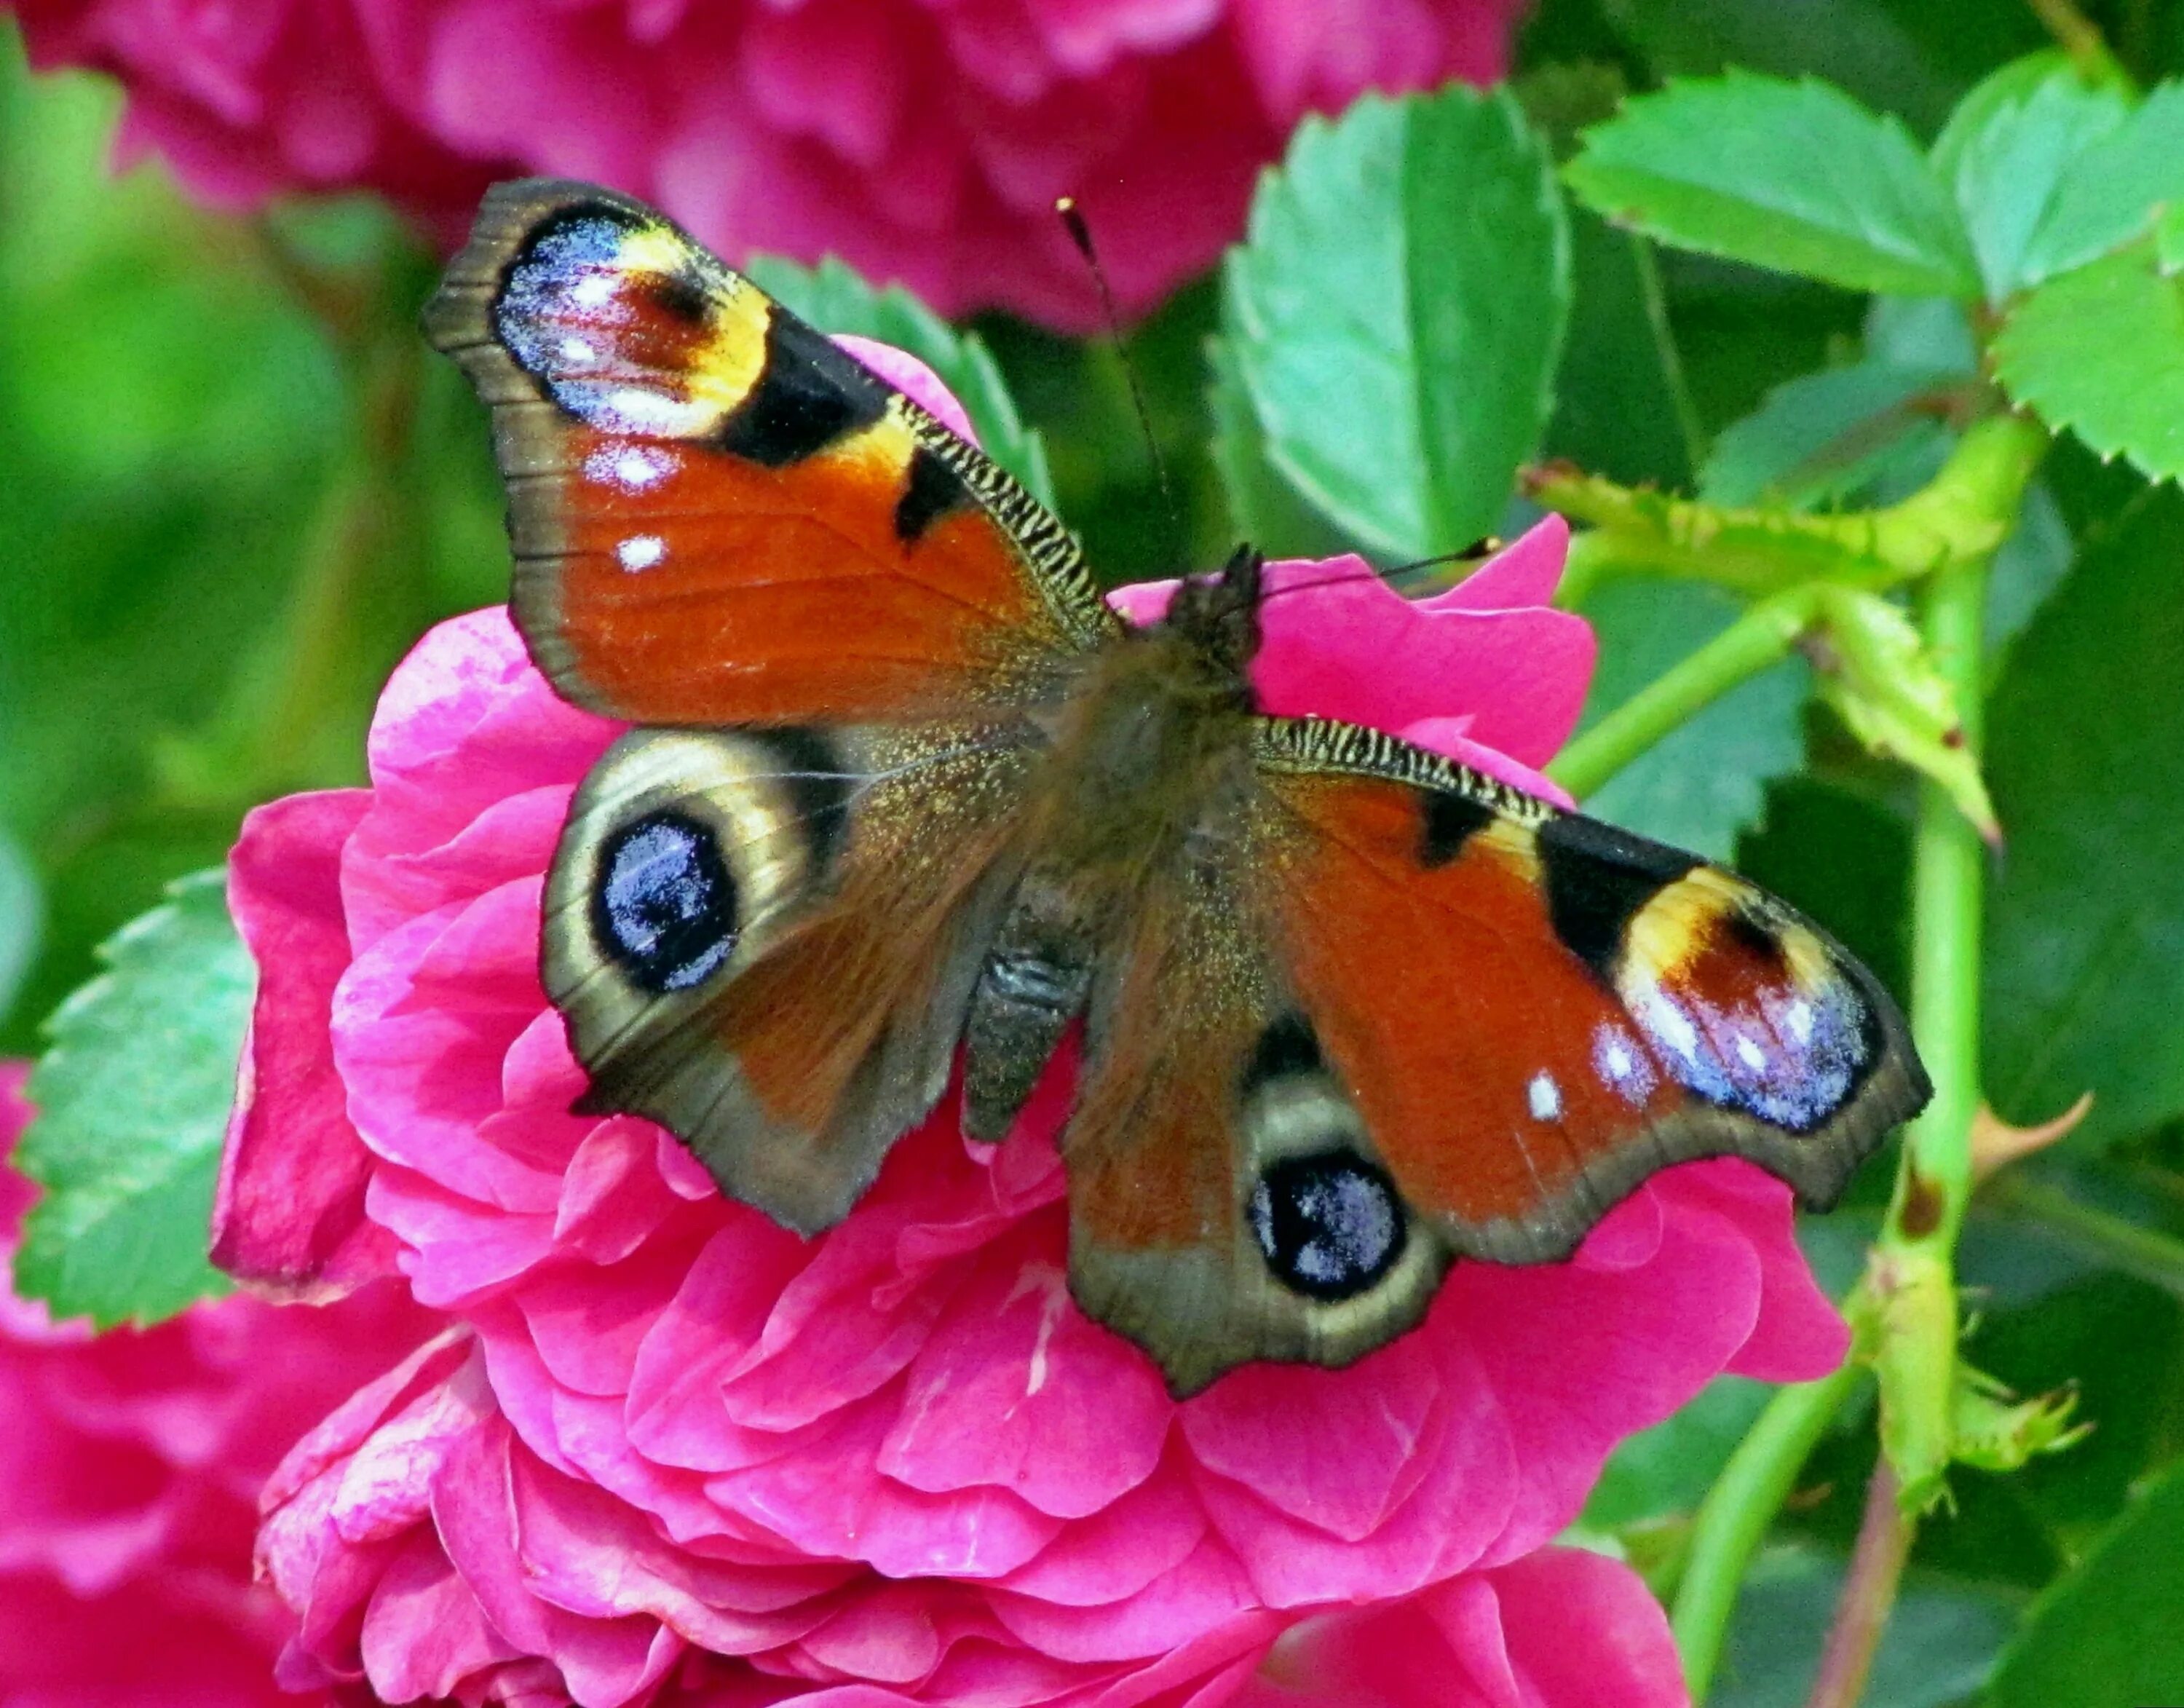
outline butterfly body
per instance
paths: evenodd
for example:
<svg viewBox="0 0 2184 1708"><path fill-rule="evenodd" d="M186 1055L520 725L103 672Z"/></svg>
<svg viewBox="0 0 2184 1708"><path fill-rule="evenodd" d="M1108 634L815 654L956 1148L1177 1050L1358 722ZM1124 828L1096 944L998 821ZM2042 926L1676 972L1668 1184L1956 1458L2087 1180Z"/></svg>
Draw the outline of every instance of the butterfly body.
<svg viewBox="0 0 2184 1708"><path fill-rule="evenodd" d="M1022 877L975 991L965 1031L965 1130L972 1137L1002 1138L1054 1050L1092 998L1094 974L1126 922L1141 912L1152 889L1240 839L1254 781L1250 658L1256 647L1260 560L1246 550L1217 578L1190 583L1162 621L1142 632L1125 633L1096 652L1058 711L1022 827Z"/></svg>
<svg viewBox="0 0 2184 1708"><path fill-rule="evenodd" d="M1150 1350L1180 1394L1252 1358L1346 1364L1417 1322L1459 1256L1526 1263L1566 1257L1606 1209L1657 1169L1691 1157L1744 1155L1822 1203L1926 1089L1895 1004L1812 923L1721 868L1571 814L1378 730L1268 714L1251 687L1265 595L1256 553L1182 583L1162 621L1133 629L1105 605L1060 525L979 452L644 207L588 186L534 182L496 189L427 319L493 408L517 561L511 606L538 665L571 700L632 724L577 790L545 889L541 969L592 1084L582 1107L649 1115L688 1144L728 1193L809 1234L846 1215L899 1137L939 1107L960 1074L965 1133L999 1140L1072 1035L1082 1041L1061 1153L1068 1174L1071 1286L1087 1311Z"/></svg>

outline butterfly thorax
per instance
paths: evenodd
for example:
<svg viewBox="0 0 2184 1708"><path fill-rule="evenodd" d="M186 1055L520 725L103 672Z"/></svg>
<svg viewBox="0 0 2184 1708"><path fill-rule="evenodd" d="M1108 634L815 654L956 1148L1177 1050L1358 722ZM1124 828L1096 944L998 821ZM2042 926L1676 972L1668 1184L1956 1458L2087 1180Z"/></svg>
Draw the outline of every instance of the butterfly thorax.
<svg viewBox="0 0 2184 1708"><path fill-rule="evenodd" d="M1254 702L1246 673L1257 644L1258 558L1240 554L1219 576L1185 581L1161 622L1117 638L1088 657L1056 706L1040 786L1045 823L1039 845L1073 865L1129 867L1164 854L1224 791L1223 785L1245 769Z"/></svg>

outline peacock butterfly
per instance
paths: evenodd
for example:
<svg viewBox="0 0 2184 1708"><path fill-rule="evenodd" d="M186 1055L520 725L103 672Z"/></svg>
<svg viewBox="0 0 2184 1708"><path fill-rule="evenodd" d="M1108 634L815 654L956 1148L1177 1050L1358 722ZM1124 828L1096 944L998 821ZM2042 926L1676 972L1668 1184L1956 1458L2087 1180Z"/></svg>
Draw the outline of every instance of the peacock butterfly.
<svg viewBox="0 0 2184 1708"><path fill-rule="evenodd" d="M1181 587L1160 622L1133 629L1104 604L1070 534L998 466L646 206L591 186L533 180L493 189L426 320L489 405L510 503L514 615L537 664L571 701L637 726L598 761L575 797L546 885L541 968L591 1083L582 1108L650 1116L678 1136L728 1193L807 1235L839 1221L961 1069L965 1131L998 1141L1067 1034L1082 1025L1082 1070L1066 1131L1072 1291L1085 1310L1147 1349L1180 1396L1251 1359L1344 1365L1417 1324L1454 1259L1554 1261L1651 1173L1687 1158L1745 1156L1821 1206L1929 1090L1899 1011L1870 974L1809 920L1723 868L1553 806L1372 728L1259 713L1245 673L1258 640L1262 560L1250 549Z"/></svg>

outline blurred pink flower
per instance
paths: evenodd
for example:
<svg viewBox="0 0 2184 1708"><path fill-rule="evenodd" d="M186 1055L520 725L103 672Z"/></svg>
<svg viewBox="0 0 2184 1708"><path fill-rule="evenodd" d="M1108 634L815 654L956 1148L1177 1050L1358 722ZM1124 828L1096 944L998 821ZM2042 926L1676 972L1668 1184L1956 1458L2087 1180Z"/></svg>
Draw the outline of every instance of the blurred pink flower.
<svg viewBox="0 0 2184 1708"><path fill-rule="evenodd" d="M1097 316L1089 281L1051 212L1056 196L1073 193L1086 206L1124 307L1145 310L1240 233L1251 182L1305 111L1339 109L1358 93L1499 76L1524 0L726 0L702 8L677 0L16 0L35 63L89 64L116 74L130 91L120 156L164 155L195 193L221 205L250 205L280 190L368 187L385 193L454 241L489 180L527 170L596 180L655 201L732 258L763 249L810 260L835 252L877 278L900 278L945 313L998 304L1072 329Z"/></svg>
<svg viewBox="0 0 2184 1708"><path fill-rule="evenodd" d="M216 1250L237 1273L308 1292L393 1266L451 1328L409 1368L337 1413L276 1477L260 1554L304 1625L288 1662L295 1679L365 1677L390 1699L495 1674L599 1708L637 1700L700 1653L798 1675L915 1686L919 1700L1072 1701L1086 1670L1129 1678L1189 1646L1343 1604L1388 1601L1523 1560L1568 1522L1613 1443L1665 1415L1720 1370L1790 1380L1832 1368L1846 1336L1797 1252L1786 1189L1736 1161L1683 1165L1626 1200L1568 1264L1526 1270L1459 1264L1424 1326L1345 1371L1251 1365L1178 1405L1142 1353L1081 1315L1067 1297L1062 1173L1053 1145L1067 1091L1051 1081L999 1148L967 1144L952 1101L896 1147L875 1186L843 1225L809 1243L727 1200L673 1137L641 1119L570 1114L585 1081L537 977L542 879L576 784L619 728L559 699L499 609L454 619L429 634L387 684L369 741L370 788L287 798L252 815L231 864L234 912L263 970L247 1073L215 1211ZM1583 621L1547 607L1568 535L1550 518L1450 594L1416 605L1359 574L1357 561L1277 567L1276 584L1322 583L1268 603L1256 682L1271 708L1359 717L1532 782L1575 720L1593 656ZM1453 1590L1419 1617L1461 1627L1480 1603ZM966 1656L1019 1681L956 1694ZM931 377L889 353L894 377L939 408ZM1166 595L1140 588L1116 597L1140 615ZM1496 1704L1605 1699L1504 1692Z"/></svg>
<svg viewBox="0 0 2184 1708"><path fill-rule="evenodd" d="M52 1323L41 1306L0 1291L0 1708L311 1708L275 1688L274 1659L297 1622L272 1592L251 1582L252 1543L260 1484L297 1438L342 1397L402 1357L432 1326L398 1287L382 1282L326 1311L287 1311L242 1298L202 1306L149 1331L118 1331L94 1338L82 1325ZM30 1112L20 1096L24 1067L0 1062L0 1259L8 1253L34 1189L3 1163Z"/></svg>

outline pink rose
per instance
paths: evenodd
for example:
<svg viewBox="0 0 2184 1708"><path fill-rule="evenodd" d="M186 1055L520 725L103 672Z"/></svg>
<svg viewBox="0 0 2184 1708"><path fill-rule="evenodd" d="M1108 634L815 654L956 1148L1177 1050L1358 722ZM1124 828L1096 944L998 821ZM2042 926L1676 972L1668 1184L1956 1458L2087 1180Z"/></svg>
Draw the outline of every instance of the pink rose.
<svg viewBox="0 0 2184 1708"><path fill-rule="evenodd" d="M236 1271L309 1289L395 1268L448 1331L322 1425L274 1479L259 1552L302 1620L290 1677L368 1680L382 1695L563 1690L588 1708L639 1701L709 1655L809 1680L865 1679L925 1701L1073 1701L1227 1633L1267 1633L1319 1608L1396 1600L1524 1560L1570 1521L1613 1444L1664 1416L1721 1370L1787 1380L1832 1368L1846 1336L1797 1253L1786 1189L1735 1160L1680 1166L1627 1199L1564 1266L1457 1265L1424 1326L1345 1371L1249 1365L1179 1405L1138 1349L1082 1316L1068 1298L1054 1085L997 1149L966 1143L953 1101L896 1147L874 1188L840 1226L808 1243L727 1200L673 1137L641 1119L570 1114L585 1081L537 976L542 879L576 784L619 728L559 699L496 609L449 621L428 634L387 684L369 740L370 788L278 801L250 818L231 865L236 917L265 972L215 1220L216 1247ZM1447 594L1410 603L1348 561L1277 567L1255 680L1270 706L1376 722L1529 786L1575 720L1593 656L1589 628L1547 606L1568 536L1550 518ZM1485 1591L1451 1588L1417 1616L1466 1630ZM954 1682L972 1658L1019 1681L983 1695ZM931 376L889 351L891 376L939 409ZM1166 594L1135 588L1116 603L1141 616ZM1577 1702L1546 1688L1480 1700Z"/></svg>
<svg viewBox="0 0 2184 1708"><path fill-rule="evenodd" d="M325 1311L283 1310L242 1298L202 1306L149 1331L116 1331L95 1338L82 1326L52 1323L41 1306L0 1289L0 1708L311 1708L274 1687L273 1661L296 1621L271 1591L251 1582L252 1543L259 1486L293 1441L335 1402L393 1362L430 1329L429 1320L394 1287L382 1282ZM0 1158L4 1158L31 1112L20 1096L24 1067L0 1062ZM0 1164L0 1259L8 1252L34 1188Z"/></svg>
<svg viewBox="0 0 2184 1708"><path fill-rule="evenodd" d="M1240 233L1252 181L1305 111L1338 109L1366 89L1396 91L1501 75L1523 0L725 0L701 8L680 0L17 0L34 63L90 64L119 75L130 92L120 156L164 155L198 195L220 205L250 205L285 189L376 188L455 242L487 181L526 170L593 179L657 203L732 258L765 249L809 260L835 252L877 278L899 278L945 313L996 304L1073 329L1096 319L1097 299L1051 209L1063 193L1084 203L1124 308L1145 310Z"/></svg>

